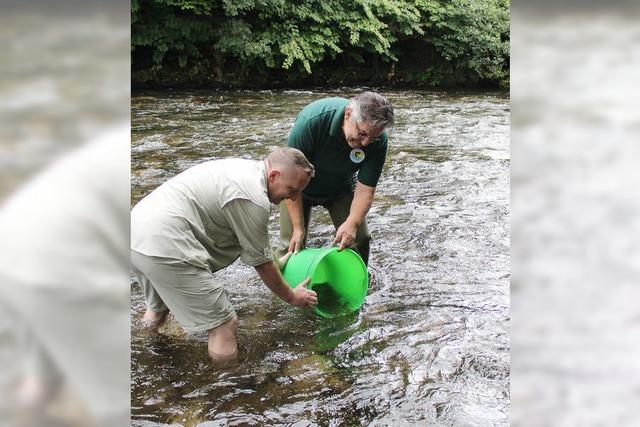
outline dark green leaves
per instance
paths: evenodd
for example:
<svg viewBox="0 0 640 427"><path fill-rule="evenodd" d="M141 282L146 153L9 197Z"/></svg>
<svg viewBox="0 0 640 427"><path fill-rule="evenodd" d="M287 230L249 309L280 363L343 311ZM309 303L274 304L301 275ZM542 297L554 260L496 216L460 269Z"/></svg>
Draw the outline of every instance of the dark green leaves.
<svg viewBox="0 0 640 427"><path fill-rule="evenodd" d="M261 74L262 80L269 81L270 69L280 75L299 76L303 79L319 67L327 67L330 61L340 61L347 66L374 62L376 72L405 78L420 84L435 84L453 77L462 81L497 81L508 79L509 45L509 2L504 0L353 0L348 2L332 0L132 0L132 51L134 64L148 64L157 74L185 68L210 72L214 67L217 77Z"/></svg>

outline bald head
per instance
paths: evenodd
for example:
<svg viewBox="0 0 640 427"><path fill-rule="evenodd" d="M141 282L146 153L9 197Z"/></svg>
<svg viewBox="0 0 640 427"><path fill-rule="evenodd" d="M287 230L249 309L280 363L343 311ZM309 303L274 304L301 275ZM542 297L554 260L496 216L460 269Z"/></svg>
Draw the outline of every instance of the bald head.
<svg viewBox="0 0 640 427"><path fill-rule="evenodd" d="M295 200L301 192L308 184L310 180L315 174L314 166L308 161L302 152L294 148L286 147L277 147L265 159L267 167L267 187L269 200L273 203L278 204L284 199L290 199Z"/></svg>
<svg viewBox="0 0 640 427"><path fill-rule="evenodd" d="M307 159L301 151L297 149L289 147L277 147L268 155L266 159L268 167L271 169L279 169L283 173L295 172L297 170L301 171L310 178L315 176L315 168Z"/></svg>

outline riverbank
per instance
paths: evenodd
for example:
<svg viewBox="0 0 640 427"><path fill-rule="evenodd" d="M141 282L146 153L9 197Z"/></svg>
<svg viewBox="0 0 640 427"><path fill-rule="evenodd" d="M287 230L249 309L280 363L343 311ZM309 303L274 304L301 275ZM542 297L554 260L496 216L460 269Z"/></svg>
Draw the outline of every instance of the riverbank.
<svg viewBox="0 0 640 427"><path fill-rule="evenodd" d="M219 90L266 89L288 89L325 88L351 86L362 86L384 88L399 90L455 90L459 89L486 90L509 90L511 81L507 78L500 81L485 81L454 72L444 75L427 74L415 71L397 71L391 67L384 73L361 69L320 70L309 75L293 74L276 71L264 74L231 73L223 78L213 72L204 73L197 69L190 70L156 71L150 69L131 72L131 90L141 90L154 89L161 90L178 89L182 90L199 89Z"/></svg>

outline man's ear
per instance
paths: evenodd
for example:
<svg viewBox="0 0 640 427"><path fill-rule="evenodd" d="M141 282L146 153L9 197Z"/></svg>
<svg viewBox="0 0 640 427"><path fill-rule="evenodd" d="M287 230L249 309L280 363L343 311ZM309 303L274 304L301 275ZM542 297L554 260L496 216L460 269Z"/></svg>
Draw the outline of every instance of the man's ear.
<svg viewBox="0 0 640 427"><path fill-rule="evenodd" d="M351 117L352 109L348 106L346 107L345 108L345 116L344 114L345 120L346 120L350 118Z"/></svg>
<svg viewBox="0 0 640 427"><path fill-rule="evenodd" d="M275 169L272 169L268 174L268 180L272 183L275 179L277 177L281 174L279 170Z"/></svg>

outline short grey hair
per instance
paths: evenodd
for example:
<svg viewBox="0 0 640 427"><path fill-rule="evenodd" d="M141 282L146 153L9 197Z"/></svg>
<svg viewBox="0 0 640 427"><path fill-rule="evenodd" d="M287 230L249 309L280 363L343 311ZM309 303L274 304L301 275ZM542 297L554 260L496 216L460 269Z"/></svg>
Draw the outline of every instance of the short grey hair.
<svg viewBox="0 0 640 427"><path fill-rule="evenodd" d="M349 105L353 119L357 122L365 122L376 128L384 129L394 124L394 109L390 102L383 96L374 92L367 91L359 94L350 99Z"/></svg>
<svg viewBox="0 0 640 427"><path fill-rule="evenodd" d="M298 168L305 172L307 176L311 178L315 176L315 169L314 167L300 150L290 147L276 147L271 152L266 159L272 166L277 166L294 168Z"/></svg>

